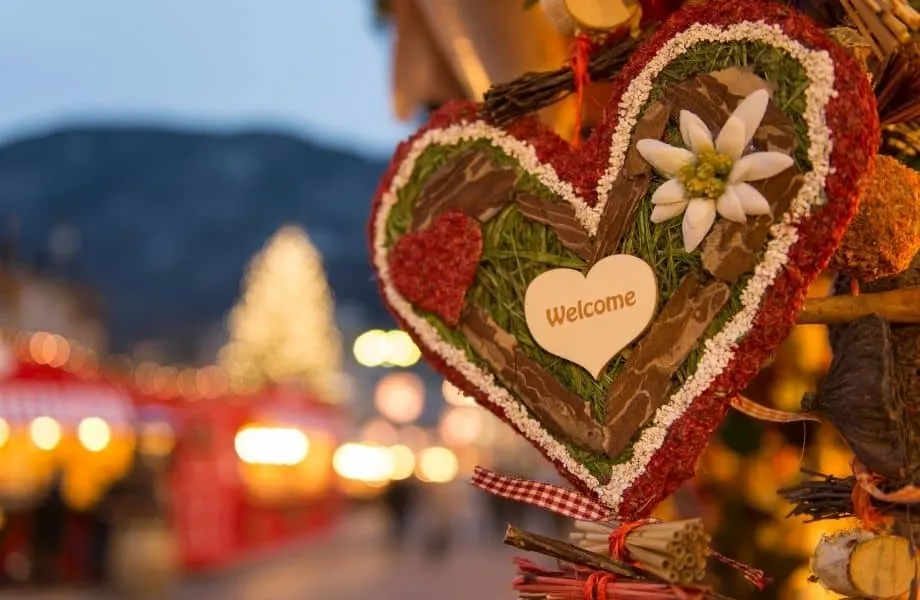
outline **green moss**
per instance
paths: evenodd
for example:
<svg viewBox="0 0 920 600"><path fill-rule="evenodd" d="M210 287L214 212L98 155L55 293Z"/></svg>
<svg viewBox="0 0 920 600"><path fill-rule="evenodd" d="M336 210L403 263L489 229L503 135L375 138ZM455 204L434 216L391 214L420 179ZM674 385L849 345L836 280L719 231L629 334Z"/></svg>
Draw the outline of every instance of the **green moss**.
<svg viewBox="0 0 920 600"><path fill-rule="evenodd" d="M527 220L512 204L483 226L484 249L477 277L468 294L468 300L484 308L499 325L517 338L523 350L570 390L587 401L597 419L603 420L604 396L613 378L620 372L629 353L628 348L611 361L598 382L581 367L546 352L535 343L526 324L523 309L523 299L527 285L539 274L549 269L562 267L585 270L585 262L562 245L550 228ZM799 64L781 52L762 44L742 44L736 45L702 44L689 51L666 68L654 85L649 103L657 98L665 86L699 74L736 66L747 67L775 86L774 100L795 123L798 144L795 157L801 168L808 168L806 130L802 115L805 107L804 92L807 80ZM683 251L680 217L658 225L652 224L650 194L664 181L656 177L638 207L634 225L625 238L620 251L640 257L652 266L658 279L661 306L673 294L682 278L690 272L702 273L700 250L689 253ZM484 140L447 147L428 148L419 159L413 177L400 191L387 223L387 243L391 244L408 229L415 200L428 177L454 155L471 148L479 148L499 163L517 167L510 158ZM631 456L631 448L613 460L570 447L574 457L599 478L609 478L611 465L623 462ZM740 293L746 283L746 278L733 287L731 300L708 329L707 338L719 330L740 308ZM463 350L477 364L484 366L463 338L433 315L424 315L446 340ZM559 201L536 177L519 171L516 187L550 201ZM680 385L694 372L702 351L698 347L675 375L675 384ZM668 140L681 144L676 123L671 123L666 134Z"/></svg>

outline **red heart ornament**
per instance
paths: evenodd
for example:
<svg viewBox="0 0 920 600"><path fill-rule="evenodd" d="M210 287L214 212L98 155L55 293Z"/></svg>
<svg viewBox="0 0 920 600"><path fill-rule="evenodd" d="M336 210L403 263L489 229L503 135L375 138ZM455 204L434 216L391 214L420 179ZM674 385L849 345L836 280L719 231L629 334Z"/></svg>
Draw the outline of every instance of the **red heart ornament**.
<svg viewBox="0 0 920 600"><path fill-rule="evenodd" d="M750 0L720 0L688 7L675 14L632 56L615 81L605 117L582 147L575 149L537 121L528 117L501 128L485 121L475 103L454 103L435 113L425 126L399 147L374 199L370 231L372 256L384 300L403 327L416 340L428 360L454 384L511 425L549 458L574 486L625 518L642 518L693 474L696 459L725 415L731 399L741 392L791 330L808 288L826 265L855 211L859 193L879 145L878 118L869 80L858 64L809 19L787 6ZM775 211L756 248L756 263L732 284L732 297L693 346L694 360L685 360L669 379L660 401L648 402L652 388L632 385L638 379L628 362L652 351L655 324L607 379L570 381L573 366L534 359L539 353L513 314L527 281L518 282L551 249L558 266L584 265L583 273L599 257L622 252L637 254L657 269L661 286L684 266L667 266L675 255L688 259L702 289L721 276L701 264L700 254L684 254L678 238L658 224L657 246L628 232L635 222L648 231L649 192L630 206L627 191L644 164L633 151L636 133L671 85L682 82L666 69L688 55L717 45L723 61L697 73L681 67L681 77L704 75L749 59L756 75L761 67L754 58L768 51L779 61L791 61L807 79L804 93L790 93L783 105L804 135L796 144L801 183ZM523 219L524 226L504 227L502 236L485 230L483 255L473 280L478 293L467 295L467 307L486 315L486 324L468 322L464 311L458 325L431 323L435 317L397 281L390 262L404 237L413 236L403 225L418 207L426 179L455 154L473 151L493 156L494 169L510 169L513 175L503 180L511 189L500 213L483 213L474 196L452 207L477 216L486 229L496 219ZM568 400L580 394L612 399L626 410L647 411L622 455L605 456L596 436L611 434L611 412L585 400L580 406ZM491 262L505 260L516 259L504 280L487 271ZM679 294L671 288L663 290L658 319L668 318L668 301ZM532 367L545 371L537 386L520 385ZM570 424L583 424L561 435L555 417L564 413ZM469 186L487 176L468 168L465 176ZM506 295L498 307L487 292L496 288ZM617 228L627 232L607 247L603 244ZM668 136L661 129L642 135L656 139ZM445 281L447 268L426 272ZM702 293L691 292L689 300L704 301ZM530 200L537 187L545 199ZM540 243L539 253L527 246Z"/></svg>
<svg viewBox="0 0 920 600"><path fill-rule="evenodd" d="M441 214L427 229L400 237L389 254L389 262L393 285L405 298L421 309L438 315L449 325L456 326L463 308L464 298L475 277L483 245L482 233L478 221L459 211L452 211Z"/></svg>

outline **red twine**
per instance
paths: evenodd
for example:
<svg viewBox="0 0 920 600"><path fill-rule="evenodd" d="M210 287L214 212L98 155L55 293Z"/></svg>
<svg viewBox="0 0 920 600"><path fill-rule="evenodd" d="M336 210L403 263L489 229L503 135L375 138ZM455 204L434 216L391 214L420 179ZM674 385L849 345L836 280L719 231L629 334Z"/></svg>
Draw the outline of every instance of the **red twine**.
<svg viewBox="0 0 920 600"><path fill-rule="evenodd" d="M850 287L851 295L855 296L859 296L860 292L860 284L859 280L854 278L850 280Z"/></svg>
<svg viewBox="0 0 920 600"><path fill-rule="evenodd" d="M893 520L881 514L872 504L870 494L860 485L854 485L851 495L854 514L860 522L863 528L873 531L880 531L887 528Z"/></svg>
<svg viewBox="0 0 920 600"><path fill-rule="evenodd" d="M572 137L574 146L579 148L581 141L581 132L583 127L585 94L590 81L590 76L588 68L588 63L591 47L590 39L584 34L578 34L573 43L571 65L574 79L576 99L576 107L574 128Z"/></svg>
<svg viewBox="0 0 920 600"><path fill-rule="evenodd" d="M759 590L763 590L770 581L770 579L766 577L766 573L762 570L754 568L741 562L721 554L713 550L712 555L718 560L724 564L733 568L739 572L742 576Z"/></svg>
<svg viewBox="0 0 920 600"><path fill-rule="evenodd" d="M884 502L902 504L915 504L920 503L920 488L910 484L904 486L892 492L884 492L876 484L882 478L870 472L858 459L853 459L851 465L859 487L869 496L876 499ZM854 496L854 506L856 499Z"/></svg>
<svg viewBox="0 0 920 600"><path fill-rule="evenodd" d="M640 521L621 522L619 526L612 531L609 536L609 550L611 557L624 562L629 561L628 551L625 544L626 537L636 529L653 522L649 520L638 520Z"/></svg>
<svg viewBox="0 0 920 600"><path fill-rule="evenodd" d="M594 572L589 576L584 585L584 600L607 600L607 590L608 584L614 582L615 576L609 573L599 572Z"/></svg>

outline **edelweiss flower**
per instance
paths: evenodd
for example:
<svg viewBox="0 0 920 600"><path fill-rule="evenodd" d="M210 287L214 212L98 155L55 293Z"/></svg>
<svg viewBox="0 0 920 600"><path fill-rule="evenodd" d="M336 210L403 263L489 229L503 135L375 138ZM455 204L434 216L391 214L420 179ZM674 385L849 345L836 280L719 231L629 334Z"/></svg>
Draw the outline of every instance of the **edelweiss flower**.
<svg viewBox="0 0 920 600"><path fill-rule="evenodd" d="M754 152L743 156L763 118L769 101L769 94L764 90L757 90L743 100L728 119L713 143L711 131L696 114L682 109L679 118L681 137L686 148L675 147L655 139L644 139L637 142L636 149L667 181L656 190L652 197L653 208L651 222L660 223L683 214L682 232L685 250L690 252L697 248L712 227L717 213L728 220L744 223L747 215L766 215L771 213L769 203L759 191L747 183L772 177L793 165L792 157L778 152Z"/></svg>

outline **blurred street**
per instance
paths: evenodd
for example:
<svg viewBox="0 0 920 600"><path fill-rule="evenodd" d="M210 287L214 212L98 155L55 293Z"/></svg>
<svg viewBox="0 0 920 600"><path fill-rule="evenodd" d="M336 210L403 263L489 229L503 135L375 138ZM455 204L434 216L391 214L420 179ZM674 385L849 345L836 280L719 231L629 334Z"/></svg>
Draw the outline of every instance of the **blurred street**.
<svg viewBox="0 0 920 600"><path fill-rule="evenodd" d="M170 596L170 600L426 600L467 600L471 598L510 598L509 590L513 574L512 551L500 545L501 531L476 532L466 527L459 528L455 548L443 559L428 560L415 542L402 551L389 551L386 546L383 517L379 513L366 511L357 514L346 523L304 548L288 552L221 574L189 580ZM115 597L97 590L57 590L38 592L7 592L2 598L29 600L106 600Z"/></svg>

